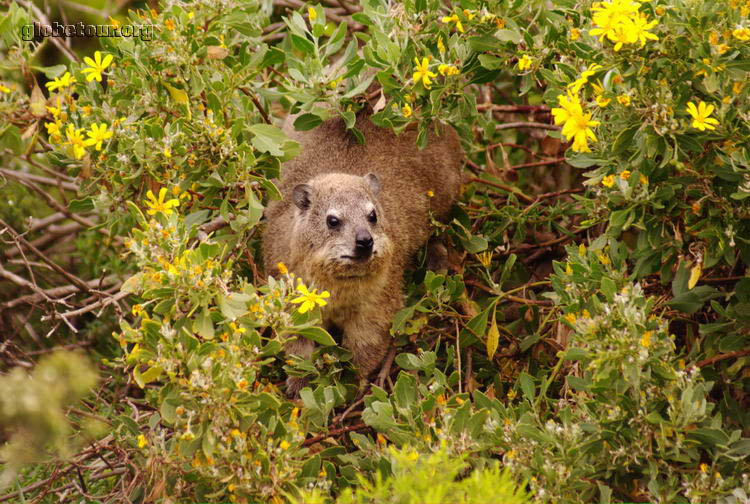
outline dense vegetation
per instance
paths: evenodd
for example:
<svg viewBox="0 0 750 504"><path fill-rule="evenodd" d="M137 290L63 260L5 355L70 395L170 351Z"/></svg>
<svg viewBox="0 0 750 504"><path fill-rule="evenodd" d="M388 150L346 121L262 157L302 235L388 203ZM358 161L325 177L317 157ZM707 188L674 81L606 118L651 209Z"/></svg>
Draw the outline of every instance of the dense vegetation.
<svg viewBox="0 0 750 504"><path fill-rule="evenodd" d="M750 104L750 1L674 0L496 0L478 1L226 0L167 1L120 10L105 0L47 11L25 0L0 2L0 240L0 420L3 436L0 502L391 502L398 503L489 502L750 502ZM354 119L365 109L382 128L418 128L420 145L434 122L449 123L460 133L466 157L464 186L449 223L434 222L434 235L447 252L440 262L420 252L407 276L406 307L393 320L393 347L375 381L362 398L350 354L320 327L319 307L303 307L294 271L266 278L259 252L264 205L280 195L272 180L300 148L277 127L288 113L302 112L294 125L303 131L339 115L359 138ZM152 26L152 37L57 38L23 40L24 25L55 22ZM282 345L297 334L321 343L310 361L284 355ZM282 385L289 374L310 378L298 401L287 400Z"/></svg>

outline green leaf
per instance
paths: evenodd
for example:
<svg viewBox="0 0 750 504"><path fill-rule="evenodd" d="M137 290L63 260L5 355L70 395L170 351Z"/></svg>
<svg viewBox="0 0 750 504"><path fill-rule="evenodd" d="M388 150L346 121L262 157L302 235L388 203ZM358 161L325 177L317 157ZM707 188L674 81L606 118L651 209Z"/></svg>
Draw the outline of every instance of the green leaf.
<svg viewBox="0 0 750 504"><path fill-rule="evenodd" d="M251 298L249 295L237 293L231 293L226 296L222 294L217 295L217 303L223 315L230 320L234 320L244 315L247 311L247 303Z"/></svg>
<svg viewBox="0 0 750 504"><path fill-rule="evenodd" d="M204 309L201 313L197 315L193 322L193 330L201 336L206 339L212 339L214 336L214 327L208 310Z"/></svg>
<svg viewBox="0 0 750 504"><path fill-rule="evenodd" d="M251 142L256 149L262 152L266 152L274 156L283 156L284 152L281 147L284 142L288 139L281 129L275 126L267 124L255 124L248 128L250 132L255 134Z"/></svg>
<svg viewBox="0 0 750 504"><path fill-rule="evenodd" d="M323 122L323 118L318 115L310 113L305 113L296 118L294 122L294 128L299 131L306 131L315 128Z"/></svg>
<svg viewBox="0 0 750 504"><path fill-rule="evenodd" d="M533 404L535 397L535 389L534 378L530 375L524 372L522 372L519 377L519 383L524 396L529 402Z"/></svg>
<svg viewBox="0 0 750 504"><path fill-rule="evenodd" d="M310 55L314 55L315 51L315 45L305 37L292 33L291 35L290 33L292 45L297 49L301 51Z"/></svg>
<svg viewBox="0 0 750 504"><path fill-rule="evenodd" d="M335 346L336 342L328 332L321 328L317 327L311 327L307 328L295 330L296 333L305 337L322 345L327 346Z"/></svg>
<svg viewBox="0 0 750 504"><path fill-rule="evenodd" d="M600 285L602 291L607 299L608 302L612 302L614 300L614 296L617 290L615 282L611 278L604 276L606 277L602 277Z"/></svg>

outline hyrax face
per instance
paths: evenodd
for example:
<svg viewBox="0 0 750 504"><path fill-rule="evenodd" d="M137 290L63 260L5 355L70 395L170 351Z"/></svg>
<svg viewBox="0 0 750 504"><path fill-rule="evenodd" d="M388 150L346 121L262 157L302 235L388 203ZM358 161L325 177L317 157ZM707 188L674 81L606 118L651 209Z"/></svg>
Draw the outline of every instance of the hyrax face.
<svg viewBox="0 0 750 504"><path fill-rule="evenodd" d="M306 184L299 184L294 188L292 196L296 208L292 236L292 248L305 263L309 274L320 279L362 279L378 273L387 262L392 245L385 231L386 218L376 197L380 188L379 180L373 173L362 177L340 173L330 173L316 177Z"/></svg>

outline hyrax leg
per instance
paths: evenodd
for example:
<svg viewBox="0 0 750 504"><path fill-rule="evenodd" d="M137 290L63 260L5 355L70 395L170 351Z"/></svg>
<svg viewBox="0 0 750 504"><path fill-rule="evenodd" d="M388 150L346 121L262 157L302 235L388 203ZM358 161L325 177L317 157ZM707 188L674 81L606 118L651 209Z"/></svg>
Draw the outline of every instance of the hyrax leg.
<svg viewBox="0 0 750 504"><path fill-rule="evenodd" d="M363 317L356 317L345 324L343 328L344 335L343 346L353 352L354 362L357 367L361 380L366 380L382 363L391 343L391 338L388 331L390 324L377 324L377 321Z"/></svg>
<svg viewBox="0 0 750 504"><path fill-rule="evenodd" d="M315 346L314 342L302 336L297 335L297 339L293 341L286 343L285 348L285 353L292 355L296 355L304 359L309 359L312 355ZM286 393L288 397L298 397L300 390L309 384L306 378L300 377L289 376L286 381Z"/></svg>

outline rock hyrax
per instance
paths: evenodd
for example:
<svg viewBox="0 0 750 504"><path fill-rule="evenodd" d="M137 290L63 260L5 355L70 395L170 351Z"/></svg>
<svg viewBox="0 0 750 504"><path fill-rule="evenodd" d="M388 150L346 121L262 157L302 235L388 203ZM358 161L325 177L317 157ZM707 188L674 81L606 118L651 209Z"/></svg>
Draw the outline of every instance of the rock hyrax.
<svg viewBox="0 0 750 504"><path fill-rule="evenodd" d="M366 377L378 367L387 352L390 342L389 331L394 314L403 306L403 274L412 254L427 241L430 234L429 211L439 218L446 217L459 191L462 154L456 131L449 127L430 128L427 147L420 151L416 145L416 131L407 131L397 136L391 130L380 128L371 123L367 114L360 114L355 125L364 135L365 143L361 146L346 129L342 119L331 119L309 132L294 131L289 118L285 126L286 134L301 144L301 155L282 166L280 185L282 200L271 203L265 212L268 222L263 241L264 261L268 274L278 274L277 263L282 262L306 283L330 292L328 303L322 310L324 326L329 329L338 328L343 332L343 346L351 351L361 376ZM311 356L315 343L303 337L286 346L287 352L304 357ZM304 384L302 380L288 379L287 393L294 396Z"/></svg>

